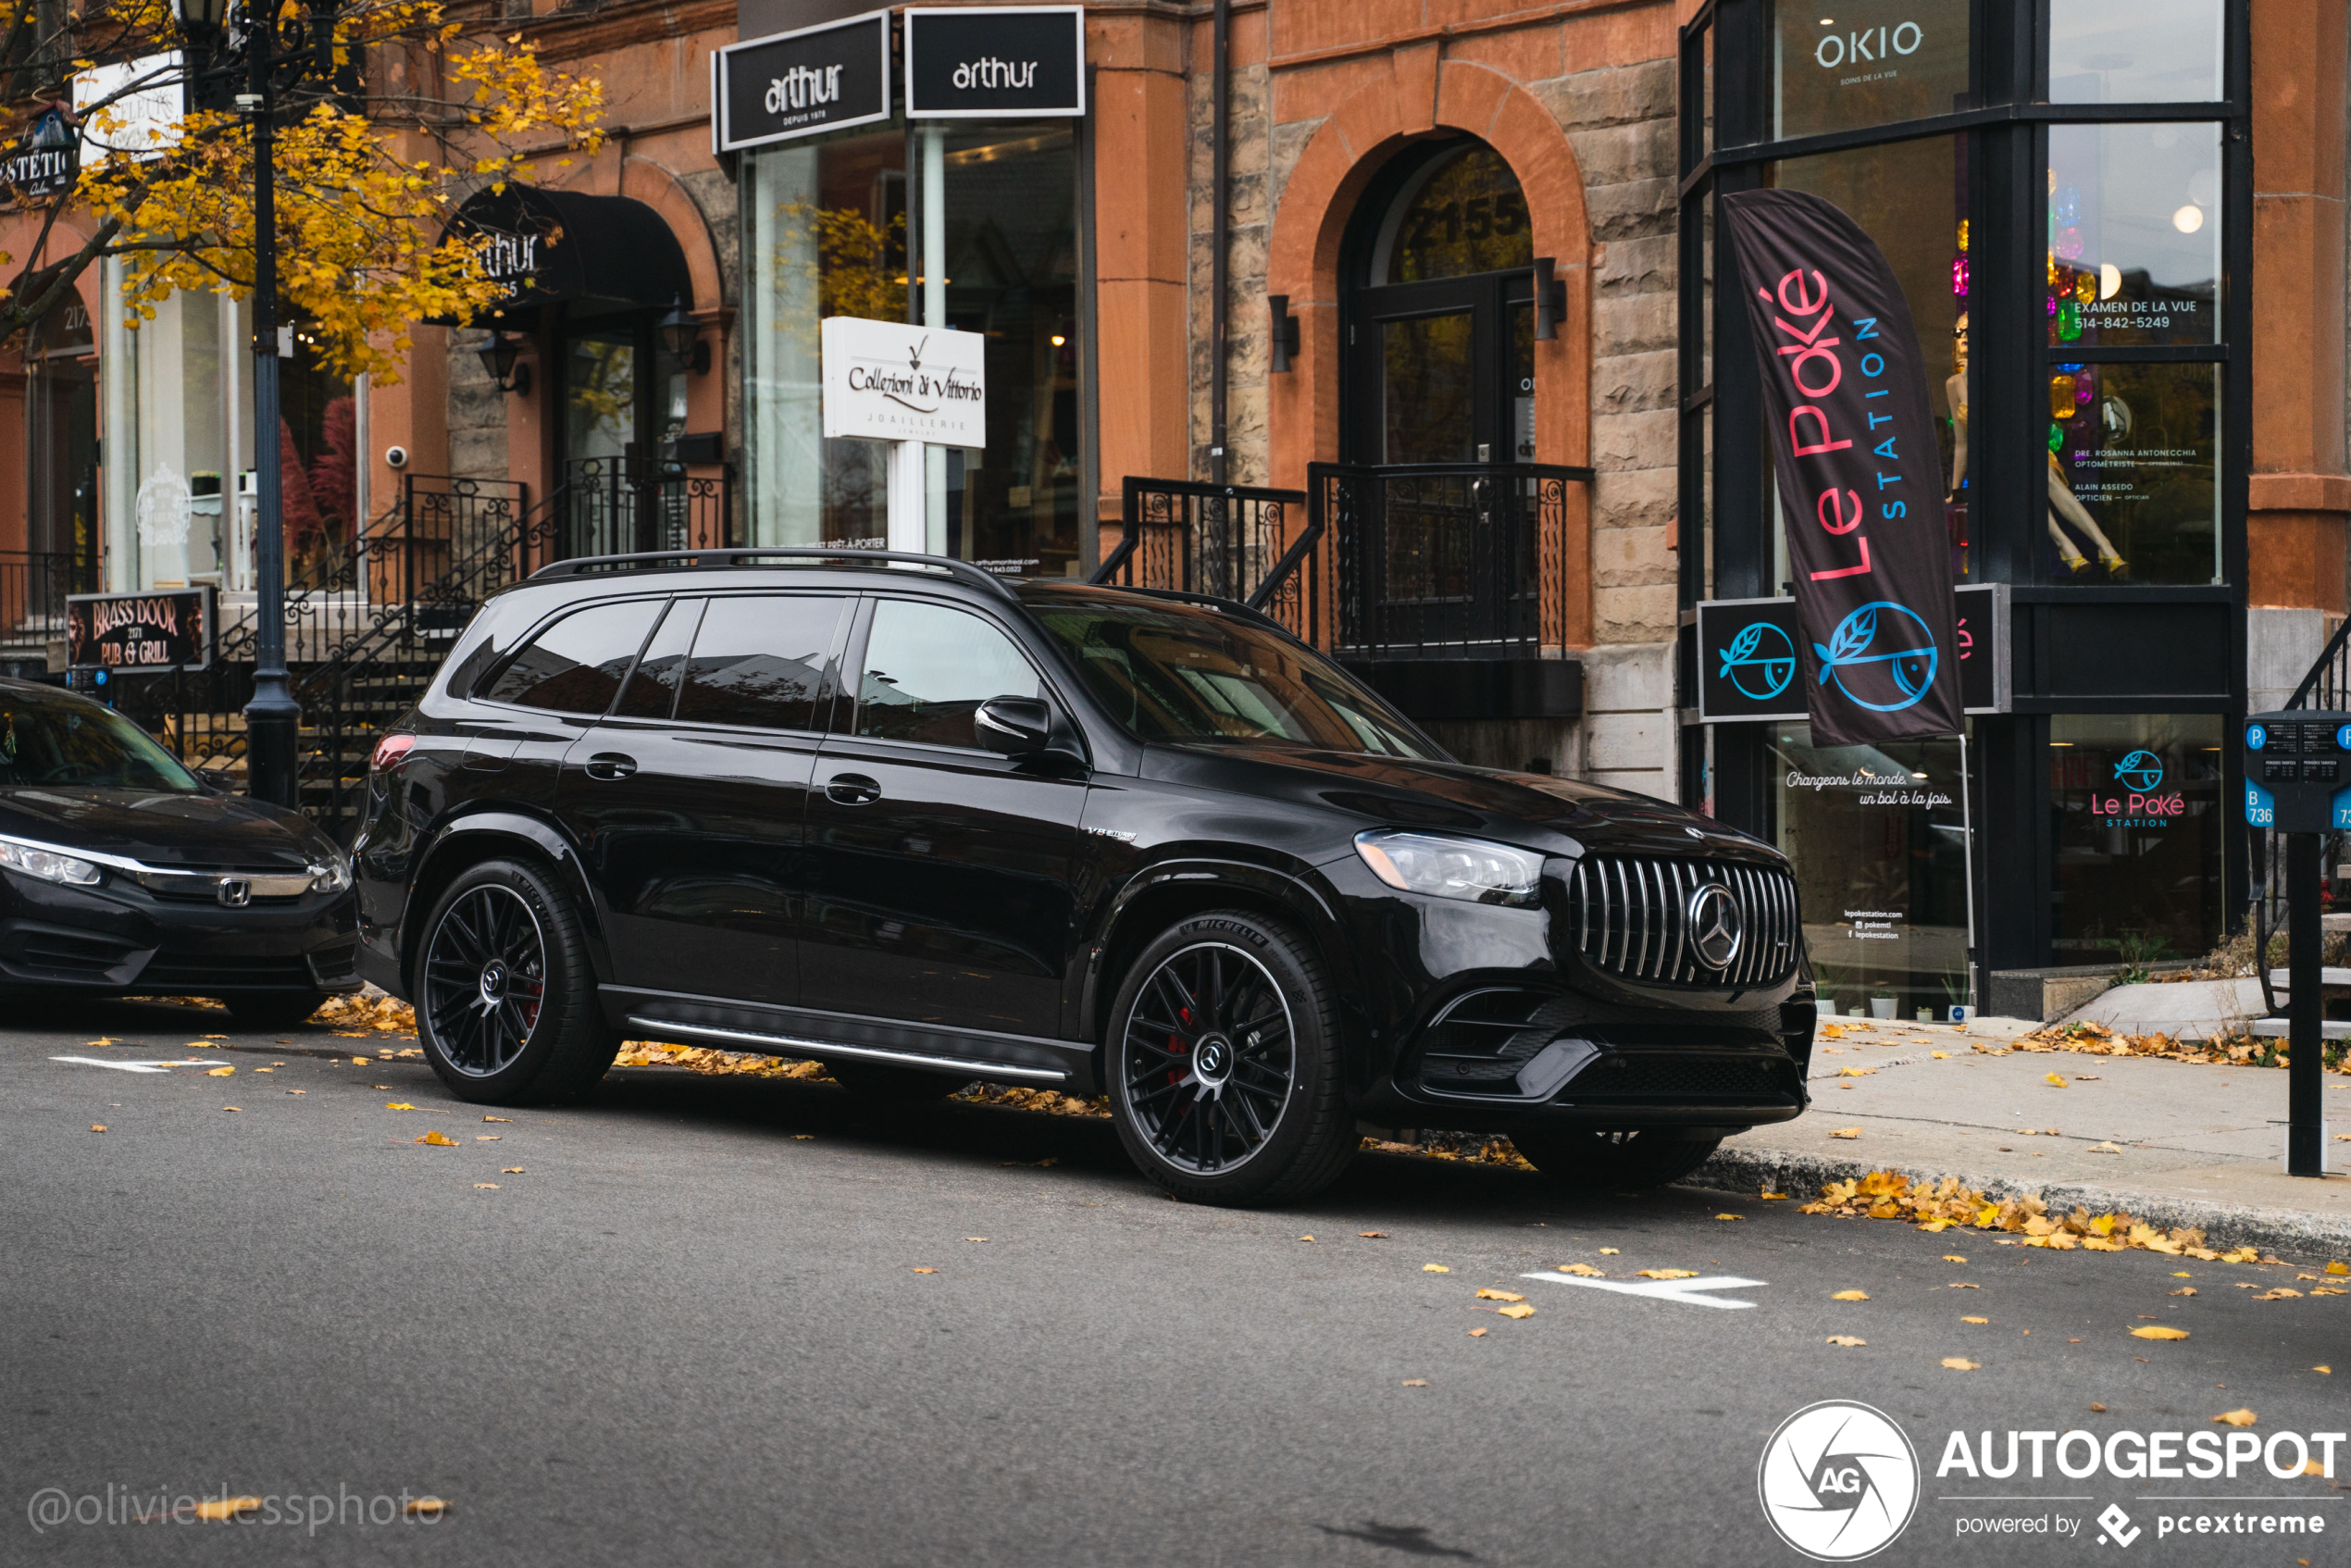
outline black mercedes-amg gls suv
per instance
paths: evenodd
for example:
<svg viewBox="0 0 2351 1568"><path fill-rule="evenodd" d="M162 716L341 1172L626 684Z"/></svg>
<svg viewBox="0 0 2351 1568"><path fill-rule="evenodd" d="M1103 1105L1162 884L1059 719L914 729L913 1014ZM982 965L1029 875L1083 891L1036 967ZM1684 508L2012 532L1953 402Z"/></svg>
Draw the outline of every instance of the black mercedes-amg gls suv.
<svg viewBox="0 0 2351 1568"><path fill-rule="evenodd" d="M1814 1021L1793 877L1774 849L1678 806L1598 786L1460 765L1340 666L1245 606L1186 595L1000 578L943 558L806 549L565 562L486 602L415 711L378 746L357 842L362 973L417 1006L421 1042L452 1091L482 1103L551 1101L588 1089L628 1036L822 1060L851 1092L911 1104L979 1079L1106 1094L1123 1143L1148 1176L1179 1197L1220 1203L1298 1198L1334 1177L1358 1143L1358 1123L1504 1132L1548 1175L1621 1186L1676 1179L1735 1130L1800 1114Z"/></svg>

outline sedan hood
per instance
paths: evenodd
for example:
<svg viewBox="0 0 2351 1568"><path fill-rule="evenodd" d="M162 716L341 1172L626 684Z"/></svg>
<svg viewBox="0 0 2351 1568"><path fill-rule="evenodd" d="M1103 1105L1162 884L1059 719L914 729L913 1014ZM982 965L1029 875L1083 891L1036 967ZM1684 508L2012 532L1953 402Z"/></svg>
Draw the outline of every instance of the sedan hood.
<svg viewBox="0 0 2351 1568"><path fill-rule="evenodd" d="M156 865L259 869L275 867L300 868L330 852L331 847L316 828L295 815L247 798L181 792L68 787L0 790L0 835L23 837L64 848L123 856Z"/></svg>
<svg viewBox="0 0 2351 1568"><path fill-rule="evenodd" d="M1364 826L1435 828L1486 837L1557 852L1590 846L1630 852L1688 853L1754 852L1778 858L1762 841L1685 807L1629 791L1562 778L1479 767L1449 761L1419 760L1262 743L1180 745L1165 749L1218 775L1235 766L1258 775L1249 787L1290 798L1319 803L1368 819Z"/></svg>

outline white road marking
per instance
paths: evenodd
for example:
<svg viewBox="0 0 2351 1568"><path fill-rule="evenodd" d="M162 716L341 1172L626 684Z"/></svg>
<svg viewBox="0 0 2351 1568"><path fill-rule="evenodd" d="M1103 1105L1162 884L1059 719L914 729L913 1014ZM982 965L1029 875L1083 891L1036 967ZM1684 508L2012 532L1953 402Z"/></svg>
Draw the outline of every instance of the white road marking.
<svg viewBox="0 0 2351 1568"><path fill-rule="evenodd" d="M1764 1287L1766 1282L1736 1276L1706 1276L1674 1280L1641 1281L1606 1279L1546 1273L1526 1273L1520 1277L1564 1285L1592 1288L1620 1293L1724 1309L1750 1308L1756 1305L1753 1301L1723 1299L1697 1292Z"/></svg>
<svg viewBox="0 0 2351 1568"><path fill-rule="evenodd" d="M87 1064L136 1073L163 1073L172 1066L208 1064L204 1059L190 1059L157 1062L139 1062L92 1058L69 1055L52 1056L51 1060L80 1064Z"/></svg>

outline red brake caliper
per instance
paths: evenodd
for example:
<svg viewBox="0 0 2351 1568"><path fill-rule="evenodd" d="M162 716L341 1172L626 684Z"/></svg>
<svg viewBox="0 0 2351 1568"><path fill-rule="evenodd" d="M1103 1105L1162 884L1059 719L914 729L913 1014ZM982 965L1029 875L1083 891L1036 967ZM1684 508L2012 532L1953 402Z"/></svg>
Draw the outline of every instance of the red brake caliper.
<svg viewBox="0 0 2351 1568"><path fill-rule="evenodd" d="M1168 1039L1168 1048L1171 1052L1179 1056L1188 1053L1188 1045L1177 1036L1172 1033ZM1181 1070L1172 1069L1167 1074L1167 1081L1172 1085L1180 1083L1185 1076ZM1189 1009L1179 1009L1179 1022L1188 1026L1190 1022Z"/></svg>

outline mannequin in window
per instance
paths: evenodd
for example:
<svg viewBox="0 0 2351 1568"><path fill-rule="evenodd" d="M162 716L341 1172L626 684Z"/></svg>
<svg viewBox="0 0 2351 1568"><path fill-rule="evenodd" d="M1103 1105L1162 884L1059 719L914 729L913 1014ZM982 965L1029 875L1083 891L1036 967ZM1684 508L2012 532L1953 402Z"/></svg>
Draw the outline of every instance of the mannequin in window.
<svg viewBox="0 0 2351 1568"><path fill-rule="evenodd" d="M2091 570L2092 565L2059 523L2060 516L2098 551L2098 562L2112 578L2121 578L2128 565L2069 487L2055 452L2046 454L2047 529L2067 568L2078 577ZM1961 313L1954 328L1954 370L1946 384L1947 404L1951 410L1953 435L1953 479L1947 503L1958 504L1967 478L1968 367L1968 315Z"/></svg>

